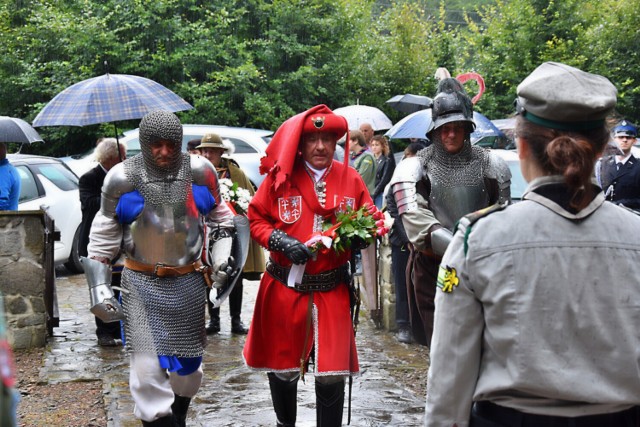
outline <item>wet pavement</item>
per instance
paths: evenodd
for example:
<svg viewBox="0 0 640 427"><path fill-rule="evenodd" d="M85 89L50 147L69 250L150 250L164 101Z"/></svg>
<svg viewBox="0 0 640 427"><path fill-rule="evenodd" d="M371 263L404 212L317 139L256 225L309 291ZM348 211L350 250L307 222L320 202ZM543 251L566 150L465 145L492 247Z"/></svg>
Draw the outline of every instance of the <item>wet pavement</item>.
<svg viewBox="0 0 640 427"><path fill-rule="evenodd" d="M56 286L59 308L60 324L48 341L44 366L40 373L41 380L49 383L102 380L105 406L109 427L139 426L140 422L133 416L133 403L128 388L128 357L122 347L99 347L96 340L94 319L89 310L89 295L83 275L69 275L63 270L57 272ZM422 426L424 396L416 396L406 385L416 376L407 375L405 382L401 373L413 370L426 370L427 358L425 351L417 346L398 343L390 333L377 329L362 313L356 338L362 374L352 380L351 426ZM204 381L198 394L193 400L187 420L188 426L274 426L275 422L266 374L249 370L244 364L241 355L245 337L231 334L228 305L225 301L221 310L221 333L210 336L204 359ZM309 374L298 386L298 427L315 426L315 399L313 375ZM259 282L244 281L243 321L249 326ZM343 421L347 422L347 397Z"/></svg>

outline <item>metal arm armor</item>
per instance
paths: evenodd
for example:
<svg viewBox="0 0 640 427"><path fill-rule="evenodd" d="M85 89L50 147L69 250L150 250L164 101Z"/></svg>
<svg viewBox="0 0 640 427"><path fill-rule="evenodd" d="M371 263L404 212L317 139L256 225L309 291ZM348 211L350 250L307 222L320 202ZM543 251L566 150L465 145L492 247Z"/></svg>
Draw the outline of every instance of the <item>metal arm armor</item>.
<svg viewBox="0 0 640 427"><path fill-rule="evenodd" d="M498 203L502 204L507 202L510 203L511 201L510 187L511 181L511 173L509 167L503 159L489 149L489 161L488 168L485 175L489 178L496 179L499 187L499 198Z"/></svg>
<svg viewBox="0 0 640 427"><path fill-rule="evenodd" d="M404 213L418 209L416 187L416 183L423 177L423 170L419 157L412 157L403 160L399 163L390 182L390 187L397 205L399 215Z"/></svg>
<svg viewBox="0 0 640 427"><path fill-rule="evenodd" d="M102 188L101 203L101 211L103 215L108 218L114 218L116 215L116 208L119 200L122 194L135 190L133 186L127 179L124 169L123 163L119 163L112 168L107 174Z"/></svg>
<svg viewBox="0 0 640 427"><path fill-rule="evenodd" d="M221 197L219 184L215 167L207 160L198 156L191 156L190 161L191 170L193 182L198 185L205 185L209 187L216 201L216 204L220 204Z"/></svg>

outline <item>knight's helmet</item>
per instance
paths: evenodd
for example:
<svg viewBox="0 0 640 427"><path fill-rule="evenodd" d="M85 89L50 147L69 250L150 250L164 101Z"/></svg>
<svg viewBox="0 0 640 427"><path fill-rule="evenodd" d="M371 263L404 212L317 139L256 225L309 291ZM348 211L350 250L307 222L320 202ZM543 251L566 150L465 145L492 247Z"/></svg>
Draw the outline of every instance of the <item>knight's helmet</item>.
<svg viewBox="0 0 640 427"><path fill-rule="evenodd" d="M469 134L475 130L475 124L473 120L473 105L471 99L466 93L461 83L454 78L445 78L439 82L436 96L433 98L432 111L432 120L427 132L427 136L431 139L431 132L447 123L458 121L467 122L469 125Z"/></svg>
<svg viewBox="0 0 640 427"><path fill-rule="evenodd" d="M145 166L148 172L157 171L163 173L171 173L176 171L180 168L182 160L182 145L183 129L180 121L176 115L168 111L156 110L145 115L141 121L139 127L139 137L141 149ZM151 150L151 145L157 140L166 140L175 144L177 148L174 152L169 166L163 167L159 166L154 160Z"/></svg>

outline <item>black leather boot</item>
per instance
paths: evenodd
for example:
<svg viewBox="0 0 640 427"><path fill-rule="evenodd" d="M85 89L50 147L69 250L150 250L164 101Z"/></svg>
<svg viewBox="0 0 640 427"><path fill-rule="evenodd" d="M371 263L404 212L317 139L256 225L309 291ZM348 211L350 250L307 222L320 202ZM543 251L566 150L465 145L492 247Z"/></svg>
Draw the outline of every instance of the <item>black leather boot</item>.
<svg viewBox="0 0 640 427"><path fill-rule="evenodd" d="M153 421L148 421L140 420L142 421L142 425L146 427L173 427L172 421L172 417L171 415L167 415L167 416L157 419Z"/></svg>
<svg viewBox="0 0 640 427"><path fill-rule="evenodd" d="M220 332L220 316L219 318L220 308L213 308L213 303L209 300L209 296L207 296L207 307L210 319L208 324L206 327L206 334L209 335L216 334ZM208 292L212 292L214 291L208 288Z"/></svg>
<svg viewBox="0 0 640 427"><path fill-rule="evenodd" d="M241 320L241 314L243 295L243 277L239 277L232 291L229 296L229 306L231 318L231 332L234 334L247 335L248 330Z"/></svg>
<svg viewBox="0 0 640 427"><path fill-rule="evenodd" d="M176 427L186 427L186 419L189 406L190 406L191 398L175 395L173 403L171 407L172 408L173 426Z"/></svg>
<svg viewBox="0 0 640 427"><path fill-rule="evenodd" d="M292 381L281 380L272 373L268 373L268 377L273 405L276 414L278 426L287 427L294 427L297 415L297 388L298 378Z"/></svg>
<svg viewBox="0 0 640 427"><path fill-rule="evenodd" d="M316 402L316 418L318 427L338 427L342 425L342 421L344 401L344 390L345 382L343 380L339 382L331 384L322 384L315 380Z"/></svg>

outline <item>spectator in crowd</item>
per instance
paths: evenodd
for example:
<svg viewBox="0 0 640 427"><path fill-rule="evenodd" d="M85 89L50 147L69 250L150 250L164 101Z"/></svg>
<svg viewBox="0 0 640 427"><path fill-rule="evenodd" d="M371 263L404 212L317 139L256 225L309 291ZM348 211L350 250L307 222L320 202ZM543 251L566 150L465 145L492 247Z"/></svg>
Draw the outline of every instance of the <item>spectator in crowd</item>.
<svg viewBox="0 0 640 427"><path fill-rule="evenodd" d="M367 148L364 136L360 131L355 130L350 132L350 143L351 161L353 162L353 166L360 175L365 183L365 184L371 196L375 189L376 167L375 158Z"/></svg>
<svg viewBox="0 0 640 427"><path fill-rule="evenodd" d="M217 171L219 180L228 179L233 183L237 183L239 188L245 188L253 197L255 190L250 180L234 160L222 157L225 152L229 153L232 147L231 142L222 140L220 136L214 133L208 133L203 136L197 148L205 158L211 162ZM259 280L265 268L265 262L263 250L253 239L249 246L249 251L245 265L242 272L229 296L229 308L231 319L231 333L243 335L249 331L242 321L241 317L243 294L243 279ZM215 308L209 297L207 304L210 319L206 329L207 334L214 334L220 332L220 308ZM245 214L247 212L237 212L239 207L235 207L236 213ZM209 288L208 293L213 291Z"/></svg>
<svg viewBox="0 0 640 427"><path fill-rule="evenodd" d="M79 256L86 257L90 231L93 220L100 208L101 200L101 191L107 172L126 158L127 145L112 138L100 138L99 142L94 151L94 157L99 164L81 176L79 180L79 193L82 215L78 245ZM121 328L118 322L105 323L100 318L95 317L97 339L100 346L109 347L118 345L117 339L121 339ZM116 287L120 287L122 266L114 266L111 285ZM121 254L118 252L110 261L114 265ZM118 297L120 292L114 288L114 294Z"/></svg>
<svg viewBox="0 0 640 427"><path fill-rule="evenodd" d="M9 161L6 157L7 155L7 149L5 143L0 142L0 210L17 210L19 200L21 185L21 181L20 176L17 170Z"/></svg>
<svg viewBox="0 0 640 427"><path fill-rule="evenodd" d="M197 148L201 143L201 139L193 139L187 142L187 151L189 154L196 155L201 155L201 150Z"/></svg>
<svg viewBox="0 0 640 427"><path fill-rule="evenodd" d="M365 142L365 146L368 150L369 149L373 137L375 133L373 128L371 124L364 122L366 123L362 123L359 127L359 131L363 134Z"/></svg>
<svg viewBox="0 0 640 427"><path fill-rule="evenodd" d="M425 426L532 426L615 427L640 425L640 330L637 323L640 304L640 241L640 217L606 201L602 190L591 182L594 161L609 140L605 119L616 105L616 88L608 79L559 63L544 63L533 71L517 88L516 141L523 175L529 184L521 202L510 205L500 205L463 217L440 265L436 303L435 329L431 348Z"/></svg>
<svg viewBox="0 0 640 427"><path fill-rule="evenodd" d="M395 168L395 162L391 159L393 155L390 150L387 139L381 135L375 135L372 140L370 146L371 151L374 156L376 163L376 168L375 187L372 196L375 204L378 208L382 208L383 200L383 194L386 187L390 181Z"/></svg>

